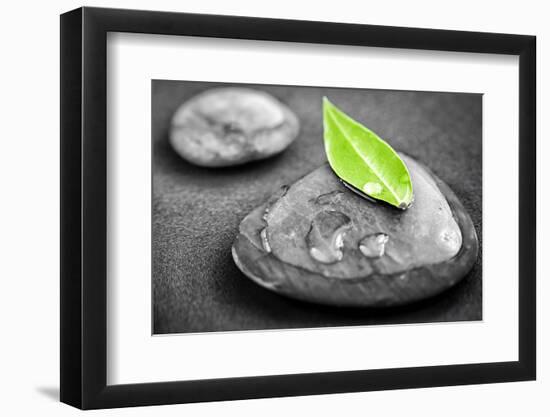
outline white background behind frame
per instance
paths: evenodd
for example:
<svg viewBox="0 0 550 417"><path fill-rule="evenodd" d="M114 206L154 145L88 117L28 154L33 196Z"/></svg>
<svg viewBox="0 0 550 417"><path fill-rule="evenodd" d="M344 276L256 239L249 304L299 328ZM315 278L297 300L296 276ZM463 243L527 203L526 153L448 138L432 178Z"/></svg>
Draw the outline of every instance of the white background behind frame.
<svg viewBox="0 0 550 417"><path fill-rule="evenodd" d="M113 33L108 36L108 348L108 384L149 382L332 371L505 361L517 360L518 182L518 60L516 56L459 53L255 41ZM239 82L268 84L483 93L483 322L471 322L350 327L151 336L151 170L151 79ZM507 225L507 239L502 239L501 226ZM504 194L513 204L500 204Z"/></svg>

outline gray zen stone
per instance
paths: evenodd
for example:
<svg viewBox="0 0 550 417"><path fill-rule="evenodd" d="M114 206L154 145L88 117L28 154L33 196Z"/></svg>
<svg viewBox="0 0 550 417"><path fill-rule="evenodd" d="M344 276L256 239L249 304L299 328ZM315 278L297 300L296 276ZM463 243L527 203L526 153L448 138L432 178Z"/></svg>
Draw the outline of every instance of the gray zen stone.
<svg viewBox="0 0 550 417"><path fill-rule="evenodd" d="M457 283L472 267L477 259L478 243L473 223L462 205L450 188L420 163L402 154L413 181L415 200L407 210L401 210L380 202L369 201L347 189L327 165L318 168L289 187L285 187L265 204L255 209L241 222L238 236L232 248L235 263L245 275L264 287L293 298L330 305L359 307L399 305L422 299L439 293Z"/></svg>
<svg viewBox="0 0 550 417"><path fill-rule="evenodd" d="M299 123L297 118L289 108L267 93L246 88L227 87L211 89L198 94L180 106L173 116L170 134L170 142L174 150L183 158L194 164L207 167L219 167L241 164L249 161L262 159L284 151L299 133Z"/></svg>

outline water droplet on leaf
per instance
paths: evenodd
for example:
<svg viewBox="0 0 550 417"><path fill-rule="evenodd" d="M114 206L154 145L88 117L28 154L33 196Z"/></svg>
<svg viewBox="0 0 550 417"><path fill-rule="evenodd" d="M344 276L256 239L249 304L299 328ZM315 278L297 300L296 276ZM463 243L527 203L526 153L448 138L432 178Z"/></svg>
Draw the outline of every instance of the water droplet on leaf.
<svg viewBox="0 0 550 417"><path fill-rule="evenodd" d="M363 187L363 191L367 194L373 196L379 195L382 191L383 189L381 184L374 182L366 182Z"/></svg>

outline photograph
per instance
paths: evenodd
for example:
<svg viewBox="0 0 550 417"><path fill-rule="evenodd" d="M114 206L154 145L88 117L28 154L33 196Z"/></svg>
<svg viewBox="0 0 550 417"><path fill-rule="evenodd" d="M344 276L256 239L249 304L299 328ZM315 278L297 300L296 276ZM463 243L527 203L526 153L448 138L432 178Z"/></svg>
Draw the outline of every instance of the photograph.
<svg viewBox="0 0 550 417"><path fill-rule="evenodd" d="M45 171L29 176L29 187L14 187L33 201L12 206L30 213L25 221L9 221L19 239L11 239L11 246L29 259L28 236L59 236L59 255L50 258L59 270L56 285L49 285L37 269L38 287L20 279L28 289L13 292L52 303L49 316L15 305L9 312L28 313L29 324L11 319L37 341L52 335L51 349L36 358L33 375L14 366L12 374L38 385L34 397L51 397L56 386L59 401L78 410L128 408L146 414L156 405L172 415L210 401L266 414L265 402L287 404L291 414L353 409L387 413L390 402L396 414L439 412L452 404L456 415L468 415L472 404L492 414L496 403L504 413L535 415L543 402L537 346L541 339L537 279L540 233L537 208L541 185L537 130L539 35L547 31L543 18L524 7L498 13L476 4L477 20L460 7L444 21L416 4L401 22L385 3L369 5L369 13L340 5L332 12L294 4L287 16L222 4L207 10L83 7L62 10L55 42L57 62L49 67L57 82L47 83L44 75L12 83L25 120L14 125L18 133L31 119L20 89L34 79L43 88L59 87L60 106L39 107L40 126L59 127L59 146L45 148L42 134L34 148L24 139L21 152L11 152L11 177L23 175L40 163L58 168L59 193L50 193L60 233L24 233L23 227L42 212L44 187L38 185ZM23 48L16 43L17 57L30 62L20 50L47 52L47 48ZM14 277L30 263L15 256ZM28 396L15 396L14 407L31 403ZM289 413L280 407L269 407L273 416ZM32 263L44 269L44 259Z"/></svg>
<svg viewBox="0 0 550 417"><path fill-rule="evenodd" d="M153 79L151 85L152 209L152 335L213 332L250 331L477 321L482 320L482 94L467 92L407 91L377 89L251 84Z"/></svg>

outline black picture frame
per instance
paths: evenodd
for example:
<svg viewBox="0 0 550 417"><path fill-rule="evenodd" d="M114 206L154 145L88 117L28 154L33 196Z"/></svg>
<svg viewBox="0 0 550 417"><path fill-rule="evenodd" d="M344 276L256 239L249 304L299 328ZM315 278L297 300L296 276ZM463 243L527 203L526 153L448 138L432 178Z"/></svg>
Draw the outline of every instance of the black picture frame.
<svg viewBox="0 0 550 417"><path fill-rule="evenodd" d="M536 83L536 38L532 36L288 20L83 7L61 15L61 353L61 401L79 408L87 409L334 393L532 380L536 378ZM266 376L119 385L107 385L106 243L107 238L106 111L106 41L108 32L122 32L278 41L515 55L519 58L519 361L505 362Z"/></svg>

